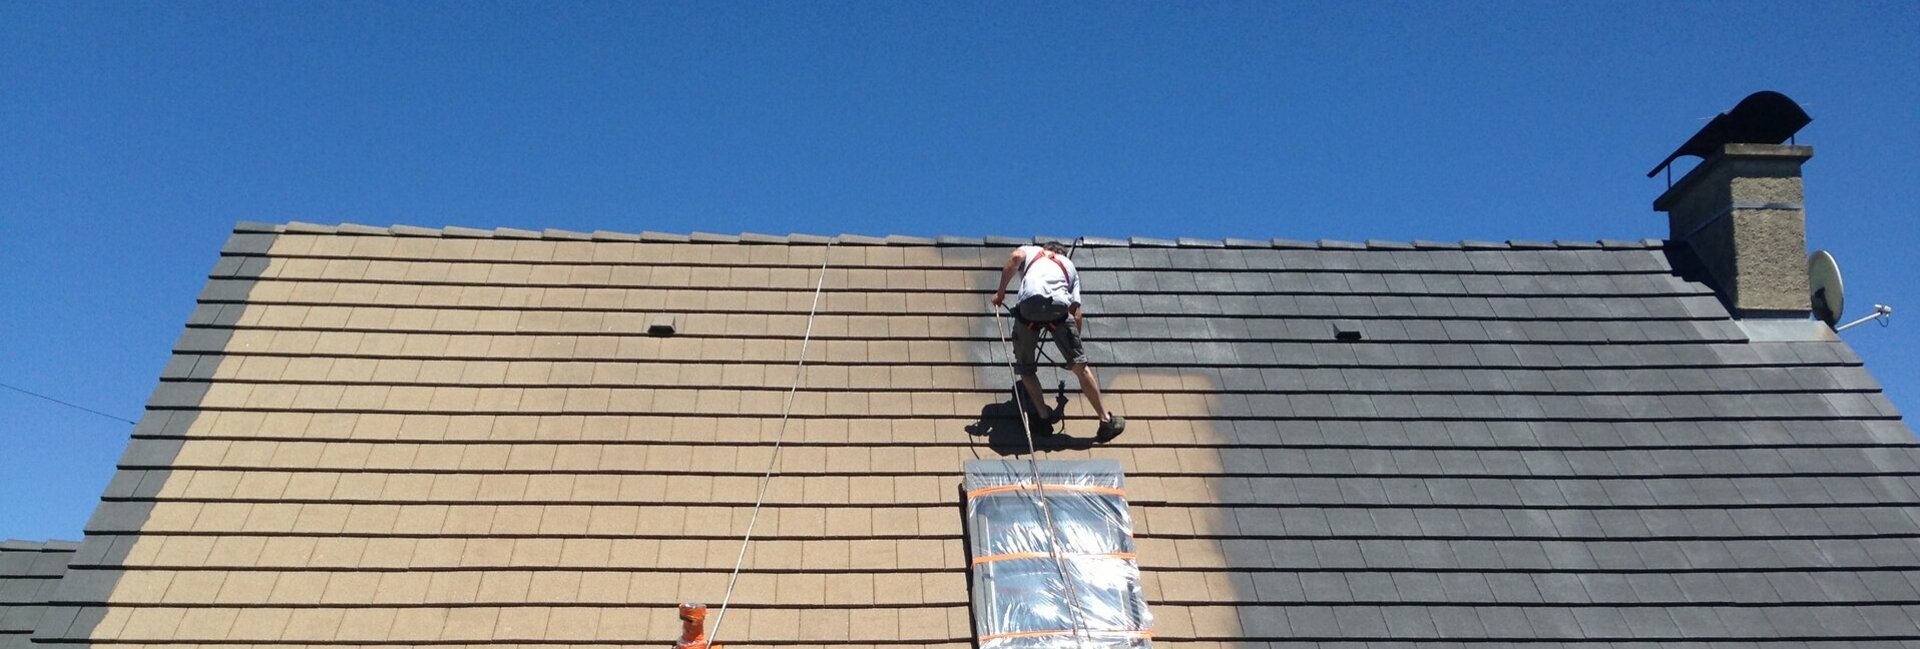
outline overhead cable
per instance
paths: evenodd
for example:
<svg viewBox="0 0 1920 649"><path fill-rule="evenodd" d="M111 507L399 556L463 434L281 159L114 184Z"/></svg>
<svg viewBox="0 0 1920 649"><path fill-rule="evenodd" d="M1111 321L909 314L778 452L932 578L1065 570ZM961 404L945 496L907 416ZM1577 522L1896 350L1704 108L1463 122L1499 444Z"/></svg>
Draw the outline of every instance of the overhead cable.
<svg viewBox="0 0 1920 649"><path fill-rule="evenodd" d="M133 425L138 425L135 421L83 406L0 382L0 386L13 391L102 417L111 419Z"/></svg>

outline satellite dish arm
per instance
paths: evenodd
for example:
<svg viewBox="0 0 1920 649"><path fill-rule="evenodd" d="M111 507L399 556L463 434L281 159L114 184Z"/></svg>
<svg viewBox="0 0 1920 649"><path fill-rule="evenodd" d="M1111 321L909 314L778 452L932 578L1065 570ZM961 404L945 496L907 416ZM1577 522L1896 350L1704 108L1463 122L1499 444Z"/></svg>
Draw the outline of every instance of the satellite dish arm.
<svg viewBox="0 0 1920 649"><path fill-rule="evenodd" d="M1873 313L1848 323L1836 327L1834 331L1837 333L1867 322L1874 320L1879 320L1883 327L1887 325L1894 310L1891 306L1875 304Z"/></svg>

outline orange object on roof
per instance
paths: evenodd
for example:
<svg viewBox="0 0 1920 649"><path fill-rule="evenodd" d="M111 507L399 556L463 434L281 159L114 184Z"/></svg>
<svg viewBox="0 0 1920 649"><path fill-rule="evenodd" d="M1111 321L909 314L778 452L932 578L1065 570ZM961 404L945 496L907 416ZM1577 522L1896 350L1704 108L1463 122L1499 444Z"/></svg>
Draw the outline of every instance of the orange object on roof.
<svg viewBox="0 0 1920 649"><path fill-rule="evenodd" d="M682 635L675 643L675 649L720 649L722 645L715 644L710 646L706 637L704 626L707 611L707 607L703 604L683 603L678 606L678 614L683 626Z"/></svg>

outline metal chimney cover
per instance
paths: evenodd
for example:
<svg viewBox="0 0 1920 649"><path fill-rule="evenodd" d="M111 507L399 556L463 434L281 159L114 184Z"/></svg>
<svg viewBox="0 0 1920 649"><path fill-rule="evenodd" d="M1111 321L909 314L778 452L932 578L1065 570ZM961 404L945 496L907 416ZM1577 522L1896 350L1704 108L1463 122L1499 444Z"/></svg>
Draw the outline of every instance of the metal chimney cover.
<svg viewBox="0 0 1920 649"><path fill-rule="evenodd" d="M1813 120L1798 104L1783 94L1772 91L1760 91L1747 96L1729 111L1719 114L1646 175L1651 179L1682 156L1708 157L1719 151L1725 143L1781 144Z"/></svg>

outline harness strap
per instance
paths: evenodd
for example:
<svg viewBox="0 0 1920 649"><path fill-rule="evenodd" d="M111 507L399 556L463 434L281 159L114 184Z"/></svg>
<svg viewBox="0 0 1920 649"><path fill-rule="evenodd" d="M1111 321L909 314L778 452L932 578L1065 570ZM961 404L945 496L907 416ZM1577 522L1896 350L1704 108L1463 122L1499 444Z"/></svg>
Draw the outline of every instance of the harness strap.
<svg viewBox="0 0 1920 649"><path fill-rule="evenodd" d="M1036 256L1026 259L1022 272L1022 283L1024 284L1026 275L1031 271L1034 262L1045 259L1052 262L1059 268L1066 282L1068 292L1073 291L1076 283L1074 273L1070 271L1059 255L1051 250L1042 248ZM1027 321L1018 317L1018 313L1016 309L1016 322L1023 324L1032 330L1037 331L1043 330L1052 331L1066 319L1049 322Z"/></svg>
<svg viewBox="0 0 1920 649"><path fill-rule="evenodd" d="M1039 258L1051 261L1060 269L1066 281L1068 292L1073 291L1076 283L1074 275L1061 260L1059 255L1050 250L1041 249ZM1022 273L1022 280L1024 283L1025 275L1031 270L1033 263L1036 259L1028 259Z"/></svg>

